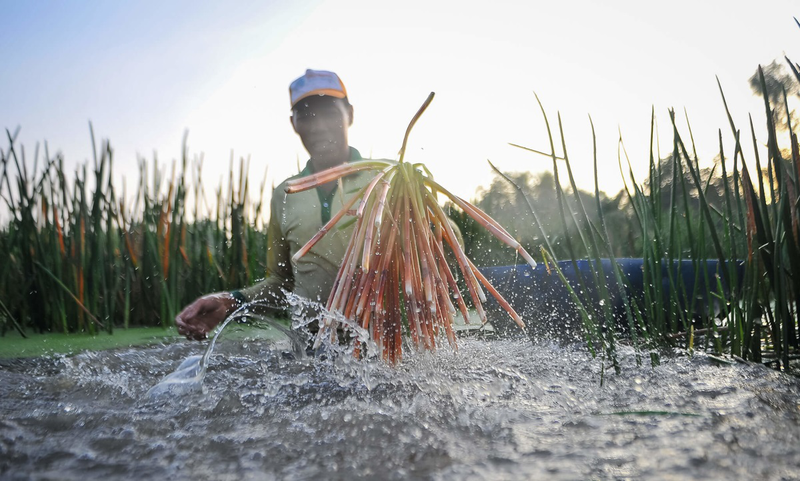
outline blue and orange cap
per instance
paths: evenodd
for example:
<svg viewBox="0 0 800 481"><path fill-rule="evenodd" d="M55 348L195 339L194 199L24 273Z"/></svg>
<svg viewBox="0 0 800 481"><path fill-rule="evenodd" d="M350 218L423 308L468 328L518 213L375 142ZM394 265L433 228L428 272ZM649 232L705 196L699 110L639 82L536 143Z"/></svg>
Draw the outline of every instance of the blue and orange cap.
<svg viewBox="0 0 800 481"><path fill-rule="evenodd" d="M347 99L347 93L343 83L336 73L328 71L307 69L304 75L298 78L290 84L290 99L292 108L301 100L314 95L324 95L342 99Z"/></svg>

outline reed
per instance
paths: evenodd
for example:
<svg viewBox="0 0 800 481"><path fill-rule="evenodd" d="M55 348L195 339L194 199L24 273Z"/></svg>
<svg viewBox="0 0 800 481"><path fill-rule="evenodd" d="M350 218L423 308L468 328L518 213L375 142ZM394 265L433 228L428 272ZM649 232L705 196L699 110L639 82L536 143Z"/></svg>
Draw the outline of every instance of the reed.
<svg viewBox="0 0 800 481"><path fill-rule="evenodd" d="M616 346L629 342L657 364L658 349L668 344L734 355L784 368L799 354L798 311L800 304L800 154L795 125L789 124L785 134L776 126L768 94L763 96L767 125L761 139L752 120L744 134L733 121L719 85L730 126L719 130L719 157L713 168L702 169L695 149L690 123L669 112L673 143L665 156L658 144L658 127L652 112L648 177L637 179L621 138L617 158L624 183L624 208L629 210L636 238L620 246L597 182L598 156L594 153L595 186L593 200L578 190L573 174L573 164L559 114L553 127L540 101L549 140L549 149L522 148L552 161L553 203L558 211L555 223L543 223L535 198L500 171L526 203L548 267L558 276L557 260L589 258L591 268L568 287L589 348L617 370ZM46 143L30 156L17 142L18 131L6 133L9 147L0 150L0 195L9 219L0 225L0 332L112 332L115 327L170 325L178 309L201 294L249 285L264 274L267 240L263 222L265 177L257 191L249 182L249 160L230 161L229 178L212 193L204 191L202 156L190 161L185 139L181 161L167 164L139 159L139 182L132 196L118 189L114 171L114 152L107 140L97 145L90 125L93 160L68 173L61 153L51 155ZM464 232L485 232L533 265L526 247L484 211L438 184L423 165L404 161L409 132L431 99L427 100L408 127L398 161L358 161L291 183L291 191L308 189L360 170L373 172L373 182L348 199L348 204L298 255L333 228L344 214L356 214L353 236L327 307L357 321L376 341L382 356L393 363L400 359L404 335L417 347L433 349L443 337L455 345L451 322L457 310L467 320L470 306L483 318L484 289L499 298L457 240L448 218L456 219ZM618 254L643 258L644 289L635 292L616 260ZM326 318L318 339L335 332L337 317ZM619 294L623 300L622 314L611 309L612 299ZM742 138L753 144L754 158L745 158ZM786 60L800 83L800 65ZM500 302L520 325L524 324L505 301ZM440 206L439 197L448 199L449 217ZM780 135L786 135L785 149L779 148ZM762 92L768 84L760 73Z"/></svg>
<svg viewBox="0 0 800 481"><path fill-rule="evenodd" d="M248 163L243 159L235 172L232 167L227 186L219 184L214 209L210 209L202 181L202 157L190 163L185 138L182 159L168 166L139 159L140 180L132 197L119 192L113 170L114 152L107 140L97 149L91 124L90 131L94 153L91 166L85 163L72 173L65 171L62 154L50 155L46 143L42 153L37 148L31 161L16 140L18 132L7 132L8 148L0 151L0 195L10 218L0 229L0 244L6 260L0 264L0 333L12 328L24 334L28 328L41 332L112 332L115 326L170 326L178 309L198 296L210 291L237 288L264 275L267 237L261 217L265 182L253 197L247 178Z"/></svg>
<svg viewBox="0 0 800 481"><path fill-rule="evenodd" d="M561 232L548 233L542 246L545 257L560 275L551 238L567 238L566 258L574 263L585 254L591 261L589 274L580 275L572 285L561 275L581 319L588 346L594 354L602 352L616 368L616 343L632 343L639 353L647 349L654 364L658 362L657 348L677 343L761 362L763 352L777 368L785 368L798 351L798 308L800 301L800 235L798 208L800 204L800 150L793 124L788 126L788 149L781 150L769 96L764 94L766 117L766 151L762 148L751 118L750 133L756 157L746 160L740 143L741 131L734 125L720 84L720 92L729 119L733 157L726 157L724 134L719 132L719 157L712 169L701 169L688 119L682 129L674 111L669 111L673 142L671 154L662 158L657 142L657 125L652 112L649 174L643 183L637 180L620 137L619 162L628 207L633 211L636 222L639 251L628 254L643 258L644 288L639 292L633 289L616 262L612 242L605 221L597 179L597 152L594 156L596 216L591 217L578 192L559 115L557 143L544 109L540 104L550 142L549 151L517 146L552 159L556 193L561 211ZM622 293L624 314L615 316L608 307L612 304L612 291ZM566 208L566 192L559 177L565 170L576 209ZM613 272L603 272L601 257L610 259ZM527 205L536 220L536 201L527 197ZM799 82L800 66L787 60ZM762 91L767 92L767 84L759 67ZM537 219L534 229L545 233ZM578 232L571 242L569 232Z"/></svg>

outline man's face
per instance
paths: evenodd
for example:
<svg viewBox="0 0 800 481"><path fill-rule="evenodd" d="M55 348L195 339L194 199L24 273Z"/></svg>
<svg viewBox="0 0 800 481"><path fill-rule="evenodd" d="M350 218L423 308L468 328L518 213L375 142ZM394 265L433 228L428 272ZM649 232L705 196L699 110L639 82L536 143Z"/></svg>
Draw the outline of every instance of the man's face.
<svg viewBox="0 0 800 481"><path fill-rule="evenodd" d="M352 122L352 107L343 100L328 96L314 96L301 100L292 110L292 122L294 129L300 137L304 146L315 161L326 163L333 162L342 162L342 155L349 155L347 134L349 126Z"/></svg>

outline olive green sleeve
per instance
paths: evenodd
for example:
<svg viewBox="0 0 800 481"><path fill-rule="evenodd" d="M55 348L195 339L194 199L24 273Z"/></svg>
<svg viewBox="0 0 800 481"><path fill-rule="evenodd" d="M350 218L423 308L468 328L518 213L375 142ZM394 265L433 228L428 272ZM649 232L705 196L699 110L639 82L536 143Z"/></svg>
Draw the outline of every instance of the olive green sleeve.
<svg viewBox="0 0 800 481"><path fill-rule="evenodd" d="M266 270L266 276L264 280L254 285L241 290L240 292L247 301L261 301L277 308L283 308L285 304L285 296L283 291L292 291L294 287L294 279L291 261L290 247L283 234L280 223L281 214L279 210L280 200L275 198L286 195L281 189L274 189L271 204L271 212L267 230L268 242Z"/></svg>

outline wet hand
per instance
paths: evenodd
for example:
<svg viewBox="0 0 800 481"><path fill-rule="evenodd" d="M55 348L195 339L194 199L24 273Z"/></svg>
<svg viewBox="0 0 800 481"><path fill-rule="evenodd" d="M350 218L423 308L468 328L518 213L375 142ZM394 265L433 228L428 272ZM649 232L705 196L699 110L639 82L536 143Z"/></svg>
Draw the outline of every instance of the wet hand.
<svg viewBox="0 0 800 481"><path fill-rule="evenodd" d="M199 298L184 308L182 312L177 315L175 319L178 333L190 340L202 340L207 338L207 334L212 330L221 322L235 309L238 303L229 293L224 292L207 295Z"/></svg>

